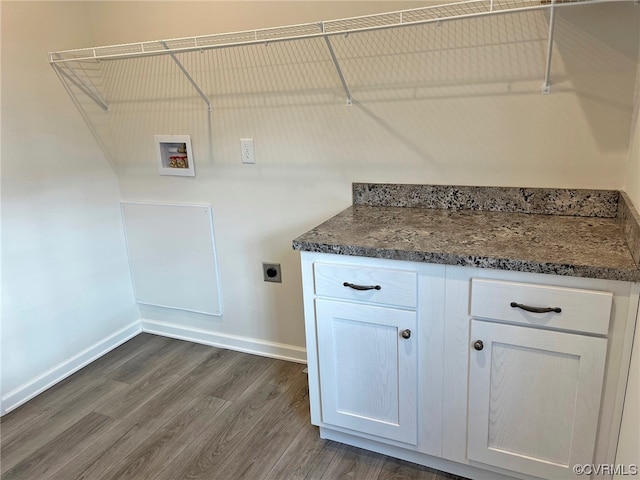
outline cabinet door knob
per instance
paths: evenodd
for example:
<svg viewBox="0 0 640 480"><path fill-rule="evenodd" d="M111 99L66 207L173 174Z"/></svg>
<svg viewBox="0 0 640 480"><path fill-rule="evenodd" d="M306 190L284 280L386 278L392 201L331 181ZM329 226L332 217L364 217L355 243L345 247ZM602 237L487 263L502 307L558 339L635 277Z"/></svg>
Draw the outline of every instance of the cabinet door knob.
<svg viewBox="0 0 640 480"><path fill-rule="evenodd" d="M484 346L482 340L478 340L473 343L473 348L478 351L479 351L483 350Z"/></svg>
<svg viewBox="0 0 640 480"><path fill-rule="evenodd" d="M411 336L411 331L410 329L406 329L401 332L401 334L402 338L407 339L409 339Z"/></svg>

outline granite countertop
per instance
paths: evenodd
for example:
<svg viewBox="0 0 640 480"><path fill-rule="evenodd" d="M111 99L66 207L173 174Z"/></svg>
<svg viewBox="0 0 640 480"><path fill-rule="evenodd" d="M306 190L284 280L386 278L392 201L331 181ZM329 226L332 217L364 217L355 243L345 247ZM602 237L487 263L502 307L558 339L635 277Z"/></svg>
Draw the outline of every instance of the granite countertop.
<svg viewBox="0 0 640 480"><path fill-rule="evenodd" d="M378 184L354 184L354 205L294 240L293 247L298 250L464 266L640 282L640 270L637 263L640 253L631 248L628 236L636 237L638 215L631 205L618 205L629 200L614 191L591 191L464 187L406 186ZM630 220L633 228L625 223Z"/></svg>

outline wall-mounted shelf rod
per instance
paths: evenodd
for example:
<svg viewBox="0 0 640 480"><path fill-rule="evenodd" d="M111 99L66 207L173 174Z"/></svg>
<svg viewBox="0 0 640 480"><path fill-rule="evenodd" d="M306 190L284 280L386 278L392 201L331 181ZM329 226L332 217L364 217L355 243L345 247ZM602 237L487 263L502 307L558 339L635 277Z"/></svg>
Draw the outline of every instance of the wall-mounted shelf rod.
<svg viewBox="0 0 640 480"><path fill-rule="evenodd" d="M170 52L169 54L172 59L185 76L189 82L190 82L197 92L205 102L207 105L209 113L212 111L212 105L209 99L192 77L183 65L177 58L174 53ZM170 49L165 41L162 42L166 49Z"/></svg>
<svg viewBox="0 0 640 480"><path fill-rule="evenodd" d="M193 51L223 48L324 37L433 23L502 14L540 10L580 5L631 1L635 0L564 0L557 2L546 0L469 0L465 1L393 12L303 24L219 34L126 44L86 48L53 52L49 54L49 63L60 63L84 60L113 60L127 58L171 54ZM318 31L318 23L324 24L324 31Z"/></svg>

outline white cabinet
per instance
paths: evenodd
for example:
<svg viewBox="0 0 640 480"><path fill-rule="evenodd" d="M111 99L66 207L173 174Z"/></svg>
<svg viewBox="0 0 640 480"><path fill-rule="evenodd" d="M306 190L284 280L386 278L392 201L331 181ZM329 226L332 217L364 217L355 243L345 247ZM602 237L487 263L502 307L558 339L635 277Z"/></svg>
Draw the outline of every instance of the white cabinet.
<svg viewBox="0 0 640 480"><path fill-rule="evenodd" d="M440 265L309 252L302 252L303 289L312 423L319 426L321 436L475 479L572 478L575 464L614 464L635 320L640 294L640 285L636 283Z"/></svg>
<svg viewBox="0 0 640 480"><path fill-rule="evenodd" d="M411 445L417 444L417 418L418 372L416 305L417 301L417 275L415 271L368 265L353 266L348 264L315 262L313 266L315 293L315 314L319 371L321 415L322 423L347 429L351 431Z"/></svg>
<svg viewBox="0 0 640 480"><path fill-rule="evenodd" d="M441 456L442 426L443 335L444 307L444 266L388 260L302 252L302 267L311 421L320 428L321 437L337 439L334 435L347 435L352 443L362 441L358 445L366 448L366 441L437 456Z"/></svg>
<svg viewBox="0 0 640 480"><path fill-rule="evenodd" d="M572 465L592 463L596 436L607 341L603 338L476 320L472 319L469 382L468 433L467 455L469 459L542 478L572 478Z"/></svg>
<svg viewBox="0 0 640 480"><path fill-rule="evenodd" d="M417 443L417 366L416 313L412 311L340 301L316 299L317 337L321 391L322 419L325 423L414 445Z"/></svg>
<svg viewBox="0 0 640 480"><path fill-rule="evenodd" d="M467 455L468 459L543 478L571 478L573 465L593 463L607 346L607 338L588 336L581 333L607 335L613 296L611 292L475 278L471 280L471 323L469 377L468 438Z"/></svg>

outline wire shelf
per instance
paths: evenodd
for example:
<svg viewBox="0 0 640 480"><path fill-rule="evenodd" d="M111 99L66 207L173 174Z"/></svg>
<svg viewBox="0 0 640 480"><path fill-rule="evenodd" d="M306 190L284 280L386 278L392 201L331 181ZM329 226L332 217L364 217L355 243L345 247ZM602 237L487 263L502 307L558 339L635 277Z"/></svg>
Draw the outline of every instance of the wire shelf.
<svg viewBox="0 0 640 480"><path fill-rule="evenodd" d="M481 16L542 9L580 4L591 4L634 0L469 0L465 1L378 14L302 24L209 35L76 49L49 53L49 60L51 64L88 60L109 60L134 57L169 54L188 51L230 47L261 43L291 41L299 39L338 35L346 35L357 32L370 31Z"/></svg>
<svg viewBox="0 0 640 480"><path fill-rule="evenodd" d="M543 63L538 51L542 41L546 44L546 63L542 93L549 93L555 9L575 5L633 2L638 0L466 0L452 3L342 19L235 32L68 50L49 53L49 60L63 83L93 100L102 110L109 112L111 103L134 98L125 86L134 82L144 69L158 69L158 74L165 80L186 79L186 88L204 101L209 111L224 99L241 93L250 96L271 94L278 95L286 91L327 93L341 87L348 106L353 103L352 86L361 91L394 83L396 70L402 70L407 75L400 88L418 88L424 85L464 82L469 68L475 68L475 80L494 81L497 74L513 80L529 74L518 64L517 71L508 72L503 69L492 74L480 67L479 58L483 58L482 42L491 42L494 48L502 39L491 39L491 29L482 29L480 45L466 38L485 22L517 23L522 19L524 23L510 29L519 32L520 41L537 45L536 52L527 52L527 59L535 58L532 69ZM475 56L465 56L467 63L437 77L431 67L442 62L442 35L433 34L437 30L457 30L460 48L475 48ZM166 86L158 85L158 89L138 88L136 96L149 100L163 98L161 90ZM285 79L294 83L291 89L282 84ZM444 27L432 29L421 27L430 24ZM529 16L537 17L535 24L528 21ZM377 70L377 77L372 79L372 70ZM548 9L549 15L538 13Z"/></svg>

